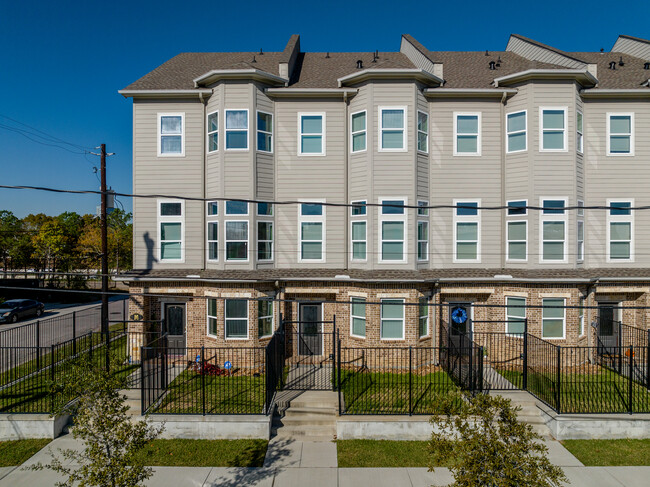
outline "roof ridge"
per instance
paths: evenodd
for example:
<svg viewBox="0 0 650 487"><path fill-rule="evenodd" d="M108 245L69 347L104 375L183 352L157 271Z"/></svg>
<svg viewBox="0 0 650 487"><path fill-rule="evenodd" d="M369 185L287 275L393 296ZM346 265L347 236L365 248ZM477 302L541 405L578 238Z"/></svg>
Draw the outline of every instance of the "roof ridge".
<svg viewBox="0 0 650 487"><path fill-rule="evenodd" d="M623 34L619 34L619 38L620 37L626 38L641 42L645 43L650 44L650 40L645 39L633 36Z"/></svg>
<svg viewBox="0 0 650 487"><path fill-rule="evenodd" d="M587 62L581 59L574 57L570 55L565 51L563 51L554 47L524 36L519 34L514 33L510 35L543 48L554 52L570 59L586 64L588 64Z"/></svg>
<svg viewBox="0 0 650 487"><path fill-rule="evenodd" d="M402 37L406 39L407 41L430 61L435 64L436 62L431 56L432 52L422 44L418 41L410 34L402 34Z"/></svg>

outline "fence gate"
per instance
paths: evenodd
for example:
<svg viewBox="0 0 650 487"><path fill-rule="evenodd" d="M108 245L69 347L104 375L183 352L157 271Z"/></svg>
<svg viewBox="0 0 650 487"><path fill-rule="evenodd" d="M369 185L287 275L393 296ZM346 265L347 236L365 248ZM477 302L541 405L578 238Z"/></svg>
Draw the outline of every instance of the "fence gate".
<svg viewBox="0 0 650 487"><path fill-rule="evenodd" d="M614 305L609 304L599 306L599 314L597 328L597 339L598 353L601 357L618 358L621 354L621 327L622 325L620 321L615 320L615 312Z"/></svg>

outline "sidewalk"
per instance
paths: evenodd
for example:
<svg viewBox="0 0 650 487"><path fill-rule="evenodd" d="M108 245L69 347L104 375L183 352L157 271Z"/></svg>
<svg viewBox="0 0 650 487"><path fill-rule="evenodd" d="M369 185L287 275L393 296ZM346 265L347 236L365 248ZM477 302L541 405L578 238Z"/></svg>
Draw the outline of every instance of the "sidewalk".
<svg viewBox="0 0 650 487"><path fill-rule="evenodd" d="M154 476L147 481L146 486L167 487L193 486L200 487L236 487L247 486L270 487L363 487L403 486L408 487L444 486L454 481L447 469L441 468L432 473L425 468L337 468L336 444L332 442L304 442L272 439L262 468L197 467L154 467ZM573 487L646 487L650 476L650 467L585 467L558 442L548 441L550 461L563 468ZM50 471L24 471L19 466L0 469L0 487L49 487L62 479ZM27 461L23 466L49 461L51 448L81 448L71 436L64 436L55 440Z"/></svg>

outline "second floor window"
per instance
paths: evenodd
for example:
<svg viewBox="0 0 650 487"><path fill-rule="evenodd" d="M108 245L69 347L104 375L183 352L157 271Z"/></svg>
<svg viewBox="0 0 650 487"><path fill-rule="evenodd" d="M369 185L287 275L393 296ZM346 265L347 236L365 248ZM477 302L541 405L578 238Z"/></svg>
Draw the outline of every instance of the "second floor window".
<svg viewBox="0 0 650 487"><path fill-rule="evenodd" d="M607 154L611 156L614 155L634 155L634 134L633 130L634 118L632 113L626 114L608 114L608 123Z"/></svg>
<svg viewBox="0 0 650 487"><path fill-rule="evenodd" d="M454 261L473 262L480 262L480 216L478 208L480 205L480 201L467 201L455 200L454 204L456 207L454 211L454 235L455 239L454 250Z"/></svg>
<svg viewBox="0 0 650 487"><path fill-rule="evenodd" d="M248 221L225 221L225 236L226 258L227 261L248 261Z"/></svg>
<svg viewBox="0 0 650 487"><path fill-rule="evenodd" d="M269 113L258 111L257 114L257 151L273 153L273 115Z"/></svg>
<svg viewBox="0 0 650 487"><path fill-rule="evenodd" d="M351 234L352 256L352 260L365 261L367 257L367 224L365 220L361 221L353 221L351 224Z"/></svg>
<svg viewBox="0 0 650 487"><path fill-rule="evenodd" d="M209 261L218 261L218 223L217 219L218 215L218 202L207 202L207 243L208 247L207 249L208 255L207 257Z"/></svg>
<svg viewBox="0 0 650 487"><path fill-rule="evenodd" d="M632 205L632 201L607 201L610 208L608 212L608 251L607 255L609 261L631 261L633 257L633 214L631 209Z"/></svg>
<svg viewBox="0 0 650 487"><path fill-rule="evenodd" d="M549 262L553 261L558 262L565 262L567 254L566 246L567 242L566 236L567 214L565 209L567 201L566 199L559 199L553 200L549 199L541 201L542 210L540 215L541 221L541 261Z"/></svg>
<svg viewBox="0 0 650 487"><path fill-rule="evenodd" d="M353 113L351 116L351 142L352 146L351 148L352 152L361 152L366 150L367 146L367 135L366 114L366 110L361 112Z"/></svg>
<svg viewBox="0 0 650 487"><path fill-rule="evenodd" d="M417 229L418 233L417 238L417 261L428 261L428 244L429 240L428 221L417 221Z"/></svg>
<svg viewBox="0 0 650 487"><path fill-rule="evenodd" d="M507 152L509 153L527 151L527 119L526 121L527 112L524 111L517 112L508 114L506 123L507 127Z"/></svg>
<svg viewBox="0 0 650 487"><path fill-rule="evenodd" d="M158 113L158 156L173 156L180 157L184 156L184 113Z"/></svg>
<svg viewBox="0 0 650 487"><path fill-rule="evenodd" d="M316 203L302 203L299 208L300 230L300 261L306 261L325 262L325 254L324 250L325 244L325 208L322 204Z"/></svg>
<svg viewBox="0 0 650 487"><path fill-rule="evenodd" d="M325 114L299 114L299 140L298 155L325 155Z"/></svg>
<svg viewBox="0 0 650 487"><path fill-rule="evenodd" d="M390 108L379 108L380 117L379 138L380 140L379 151L402 151L406 150L406 137L405 120L406 108L400 107Z"/></svg>
<svg viewBox="0 0 650 487"><path fill-rule="evenodd" d="M580 262L584 261L584 220L578 220L577 223L577 261Z"/></svg>
<svg viewBox="0 0 650 487"><path fill-rule="evenodd" d="M419 152L428 153L428 114L424 112L418 111L417 134L417 146Z"/></svg>
<svg viewBox="0 0 650 487"><path fill-rule="evenodd" d="M160 261L165 262L183 262L184 258L184 201L159 201L158 205L159 209L158 213L159 233L159 251Z"/></svg>
<svg viewBox="0 0 650 487"><path fill-rule="evenodd" d="M582 154L584 150L583 129L583 113L580 111L576 111L576 148L578 153Z"/></svg>
<svg viewBox="0 0 650 487"><path fill-rule="evenodd" d="M540 107L540 151L566 151L567 146L566 117L567 110L566 107L554 108L548 108Z"/></svg>
<svg viewBox="0 0 650 487"><path fill-rule="evenodd" d="M379 203L383 205L380 209L380 262L406 262L405 241L407 220L406 219L405 200L398 200L380 199Z"/></svg>
<svg viewBox="0 0 650 487"><path fill-rule="evenodd" d="M269 261L273 260L273 223L269 221L258 221L258 261Z"/></svg>
<svg viewBox="0 0 650 487"><path fill-rule="evenodd" d="M248 110L243 109L241 110L225 110L225 126L226 150L248 150Z"/></svg>
<svg viewBox="0 0 650 487"><path fill-rule="evenodd" d="M507 260L512 261L523 261L527 260L527 221L507 221Z"/></svg>
<svg viewBox="0 0 650 487"><path fill-rule="evenodd" d="M225 215L248 215L248 203L243 201L238 201L230 200L225 202Z"/></svg>
<svg viewBox="0 0 650 487"><path fill-rule="evenodd" d="M218 112L208 114L207 124L208 152L214 152L218 150Z"/></svg>
<svg viewBox="0 0 650 487"><path fill-rule="evenodd" d="M454 123L454 155L472 155L476 156L481 154L481 135L480 131L481 119L480 114L476 113L456 113Z"/></svg>

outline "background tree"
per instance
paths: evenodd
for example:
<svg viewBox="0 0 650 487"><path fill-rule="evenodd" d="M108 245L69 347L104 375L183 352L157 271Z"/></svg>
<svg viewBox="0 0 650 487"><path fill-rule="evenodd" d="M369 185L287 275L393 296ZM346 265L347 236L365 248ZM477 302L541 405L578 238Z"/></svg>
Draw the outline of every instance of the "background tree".
<svg viewBox="0 0 650 487"><path fill-rule="evenodd" d="M13 213L5 210L0 210L0 259L2 259L2 264L4 273L8 270L9 260L12 251L15 245L21 229L21 222Z"/></svg>
<svg viewBox="0 0 650 487"><path fill-rule="evenodd" d="M508 398L483 394L467 397L460 393L451 393L442 400L440 412L430 419L435 429L428 447L431 458L430 471L434 470L435 465L446 464L451 460L450 470L454 477L453 487L471 487L480 486L503 487L519 486L536 487L552 487L568 481L561 469L551 464L547 457L548 449L541 441L541 436L533 432L532 426L517 421L517 411L521 408L514 408Z"/></svg>

